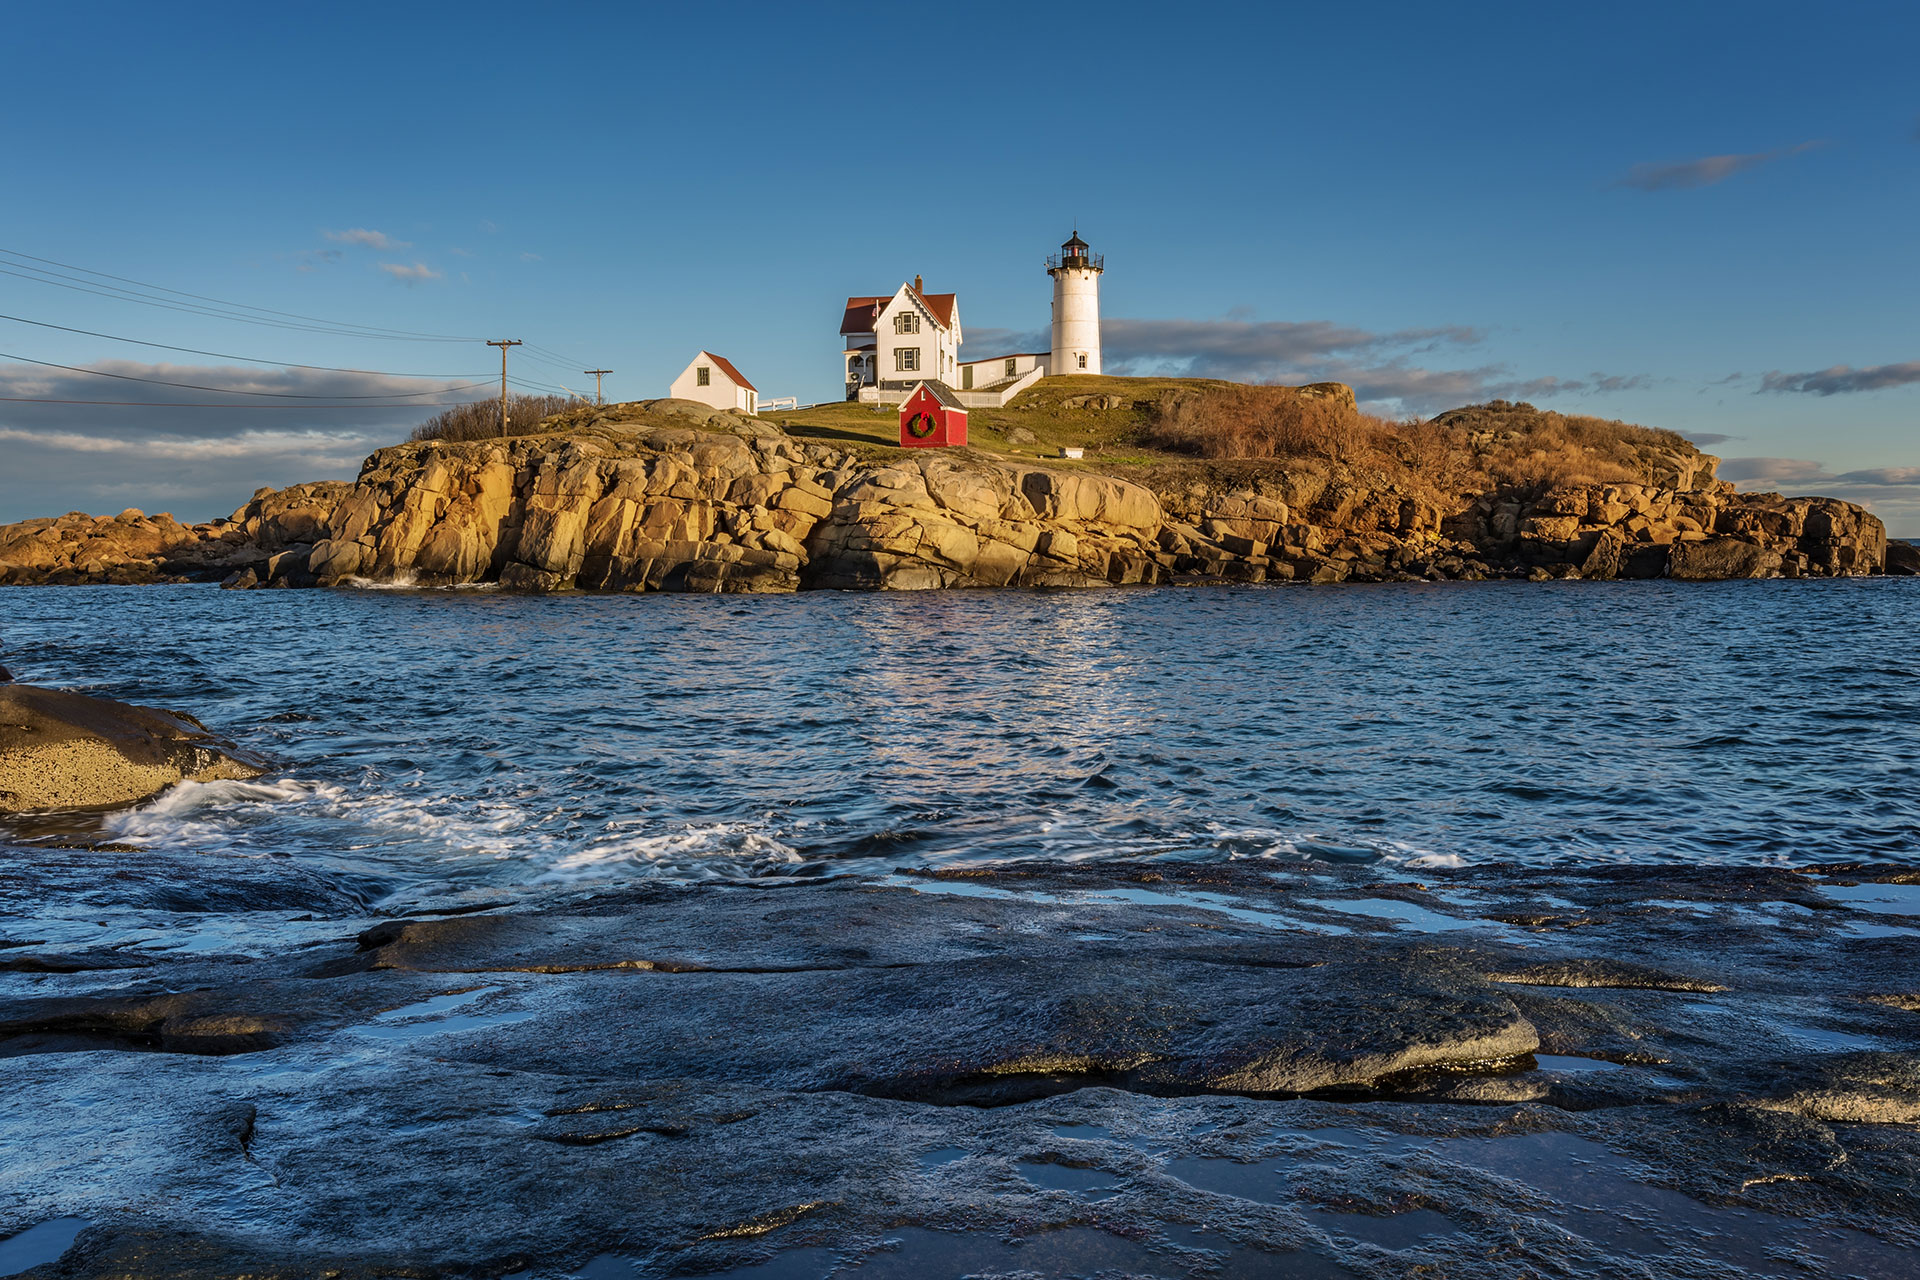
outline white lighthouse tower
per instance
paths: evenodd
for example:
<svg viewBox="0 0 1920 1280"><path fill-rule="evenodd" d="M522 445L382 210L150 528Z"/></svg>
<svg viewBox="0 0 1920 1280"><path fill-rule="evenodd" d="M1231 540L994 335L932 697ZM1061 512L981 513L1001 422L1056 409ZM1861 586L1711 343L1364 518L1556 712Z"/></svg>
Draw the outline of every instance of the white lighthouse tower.
<svg viewBox="0 0 1920 1280"><path fill-rule="evenodd" d="M1091 254L1088 245L1078 237L1077 228L1069 241L1062 245L1060 255L1049 257L1046 267L1053 280L1050 375L1101 374L1101 357L1099 315L1099 278L1104 268L1104 256Z"/></svg>

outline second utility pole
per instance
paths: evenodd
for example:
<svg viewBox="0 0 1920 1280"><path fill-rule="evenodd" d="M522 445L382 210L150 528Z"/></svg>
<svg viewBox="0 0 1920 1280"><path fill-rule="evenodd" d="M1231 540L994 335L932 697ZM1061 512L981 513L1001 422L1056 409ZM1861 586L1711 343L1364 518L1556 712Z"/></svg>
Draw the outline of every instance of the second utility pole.
<svg viewBox="0 0 1920 1280"><path fill-rule="evenodd" d="M507 406L507 358L508 348L522 345L521 340L487 340L487 345L499 347L501 351L502 365L500 401L500 435L504 438L507 434L508 419Z"/></svg>
<svg viewBox="0 0 1920 1280"><path fill-rule="evenodd" d="M601 380L603 376L613 371L602 369L583 371L596 377L596 405L604 405L604 400L601 387Z"/></svg>

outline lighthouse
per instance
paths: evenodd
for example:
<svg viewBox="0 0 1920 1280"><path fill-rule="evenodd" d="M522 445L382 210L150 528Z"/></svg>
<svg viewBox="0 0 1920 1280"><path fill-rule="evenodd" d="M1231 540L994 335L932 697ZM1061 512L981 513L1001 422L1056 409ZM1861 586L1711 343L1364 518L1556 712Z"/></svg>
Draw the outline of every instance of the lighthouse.
<svg viewBox="0 0 1920 1280"><path fill-rule="evenodd" d="M1099 278L1104 268L1103 256L1092 254L1075 229L1071 239L1061 246L1059 255L1048 258L1047 269L1053 280L1050 375L1101 374L1099 311Z"/></svg>

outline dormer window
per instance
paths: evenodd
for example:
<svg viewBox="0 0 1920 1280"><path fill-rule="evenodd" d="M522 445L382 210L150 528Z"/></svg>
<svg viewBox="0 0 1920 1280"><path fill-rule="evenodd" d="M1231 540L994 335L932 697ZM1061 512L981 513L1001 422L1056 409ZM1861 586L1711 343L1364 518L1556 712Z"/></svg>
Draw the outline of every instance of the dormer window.
<svg viewBox="0 0 1920 1280"><path fill-rule="evenodd" d="M895 330L897 334L917 334L920 330L920 316L914 311L903 311L895 316Z"/></svg>

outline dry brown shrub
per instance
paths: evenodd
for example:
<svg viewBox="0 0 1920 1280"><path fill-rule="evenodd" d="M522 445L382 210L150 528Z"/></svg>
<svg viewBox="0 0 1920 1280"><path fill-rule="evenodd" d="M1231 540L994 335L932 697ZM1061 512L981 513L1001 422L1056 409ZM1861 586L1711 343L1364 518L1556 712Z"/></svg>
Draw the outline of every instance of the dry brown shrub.
<svg viewBox="0 0 1920 1280"><path fill-rule="evenodd" d="M1318 458L1347 461L1371 445L1379 420L1368 418L1336 398L1304 396L1294 388L1265 386L1235 386L1169 396L1157 405L1143 442L1155 447L1216 459L1278 458Z"/></svg>
<svg viewBox="0 0 1920 1280"><path fill-rule="evenodd" d="M1435 421L1457 440L1459 448L1472 458L1471 465L1492 483L1524 489L1544 490L1556 487L1644 481L1661 458L1697 453L1690 443L1674 432L1610 420L1538 410L1533 405L1496 400L1439 414Z"/></svg>
<svg viewBox="0 0 1920 1280"><path fill-rule="evenodd" d="M449 407L441 411L413 432L409 438L413 441L441 440L458 442L500 438L500 403L497 398ZM539 396L515 395L508 398L508 435L536 434L544 419L585 403L577 398L553 395Z"/></svg>

